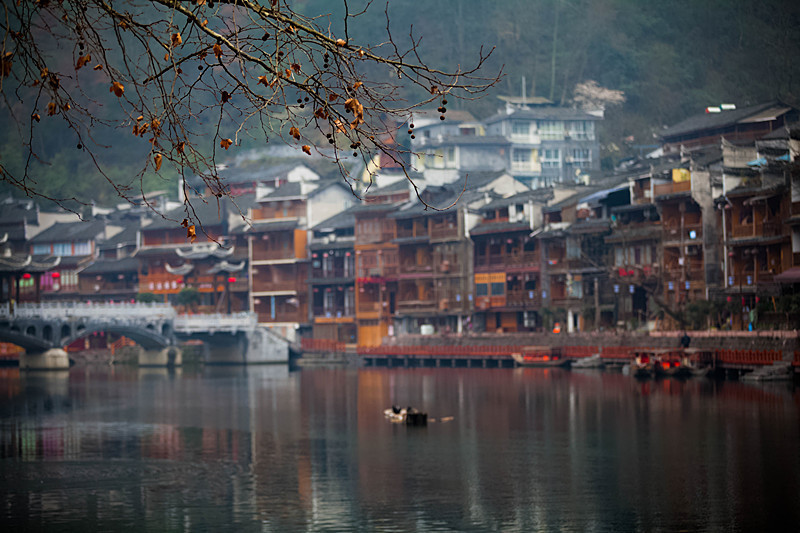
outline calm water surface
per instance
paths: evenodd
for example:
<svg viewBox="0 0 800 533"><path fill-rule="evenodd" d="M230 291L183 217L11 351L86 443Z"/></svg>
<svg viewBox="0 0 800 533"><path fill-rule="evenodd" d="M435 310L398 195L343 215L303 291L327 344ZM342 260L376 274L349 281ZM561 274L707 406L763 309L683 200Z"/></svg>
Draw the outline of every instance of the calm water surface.
<svg viewBox="0 0 800 533"><path fill-rule="evenodd" d="M622 374L532 369L318 369L290 372L283 366L207 369L195 372L86 367L61 373L25 374L13 369L0 370L0 522L5 530L284 531L796 531L800 525L800 392L790 384L770 386L714 381L637 381ZM431 423L425 428L409 428L386 422L381 411L393 403L417 405L434 418L453 416L452 421Z"/></svg>

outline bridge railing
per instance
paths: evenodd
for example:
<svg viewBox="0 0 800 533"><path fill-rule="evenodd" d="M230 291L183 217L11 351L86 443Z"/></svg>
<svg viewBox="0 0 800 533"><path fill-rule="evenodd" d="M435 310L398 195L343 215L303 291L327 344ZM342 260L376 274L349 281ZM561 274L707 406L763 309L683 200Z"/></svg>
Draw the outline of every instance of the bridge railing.
<svg viewBox="0 0 800 533"><path fill-rule="evenodd" d="M0 318L8 319L13 318L63 318L67 317L94 318L106 318L110 316L122 318L172 318L176 316L176 312L171 305L163 303L93 303L71 302L19 303L12 307L9 302L0 304Z"/></svg>
<svg viewBox="0 0 800 533"><path fill-rule="evenodd" d="M257 317L256 313L242 312L231 314L196 314L192 315L184 314L178 315L173 322L175 331L181 333L211 332L224 331L241 331L254 329L257 325Z"/></svg>

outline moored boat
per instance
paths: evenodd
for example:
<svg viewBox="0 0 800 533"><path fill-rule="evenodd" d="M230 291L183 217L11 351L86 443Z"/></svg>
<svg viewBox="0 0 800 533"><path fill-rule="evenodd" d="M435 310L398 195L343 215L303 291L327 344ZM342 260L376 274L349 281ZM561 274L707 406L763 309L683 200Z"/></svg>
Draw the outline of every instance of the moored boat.
<svg viewBox="0 0 800 533"><path fill-rule="evenodd" d="M631 376L645 378L654 376L655 370L655 364L653 350L635 350L631 352L632 358L629 364L629 373Z"/></svg>
<svg viewBox="0 0 800 533"><path fill-rule="evenodd" d="M576 369L597 369L604 368L605 364L599 352L588 357L574 361L571 366L571 368Z"/></svg>
<svg viewBox="0 0 800 533"><path fill-rule="evenodd" d="M714 368L714 354L712 350L708 350L696 348L685 348L684 352L686 353L685 364L688 369L689 373L692 377L705 377L709 375Z"/></svg>
<svg viewBox="0 0 800 533"><path fill-rule="evenodd" d="M560 348L545 346L525 346L521 352L511 353L512 357L520 366L537 367L562 367L570 365L570 360L561 356Z"/></svg>
<svg viewBox="0 0 800 533"><path fill-rule="evenodd" d="M686 354L683 347L674 349L667 349L654 351L654 369L656 374L661 376L676 377L688 377L691 373Z"/></svg>

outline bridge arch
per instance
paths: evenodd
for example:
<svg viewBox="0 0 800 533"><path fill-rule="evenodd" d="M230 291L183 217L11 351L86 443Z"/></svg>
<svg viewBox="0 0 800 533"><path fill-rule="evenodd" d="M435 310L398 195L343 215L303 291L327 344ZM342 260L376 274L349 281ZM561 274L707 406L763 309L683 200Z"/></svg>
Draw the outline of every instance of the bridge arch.
<svg viewBox="0 0 800 533"><path fill-rule="evenodd" d="M59 344L66 346L72 343L95 333L114 333L127 337L146 349L159 349L172 345L172 338L163 336L158 332L152 324L145 327L116 324L82 324L72 334L60 339Z"/></svg>

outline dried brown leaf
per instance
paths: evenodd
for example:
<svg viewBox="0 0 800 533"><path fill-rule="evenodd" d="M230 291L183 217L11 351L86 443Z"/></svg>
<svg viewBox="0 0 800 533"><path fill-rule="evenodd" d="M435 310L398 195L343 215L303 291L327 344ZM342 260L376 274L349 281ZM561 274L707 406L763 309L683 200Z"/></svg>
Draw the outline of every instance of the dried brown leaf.
<svg viewBox="0 0 800 533"><path fill-rule="evenodd" d="M211 48L215 56L218 60L221 59L223 53L222 50L221 46L218 44L213 44L215 45Z"/></svg>
<svg viewBox="0 0 800 533"><path fill-rule="evenodd" d="M162 154L158 153L154 154L154 159L155 169L157 173L160 169L162 165L163 158Z"/></svg>
<svg viewBox="0 0 800 533"><path fill-rule="evenodd" d="M307 155L311 155L311 147L308 145L303 145L301 148L303 152L307 154Z"/></svg>
<svg viewBox="0 0 800 533"><path fill-rule="evenodd" d="M225 138L220 141L220 146L226 150L233 144L231 139L227 138Z"/></svg>
<svg viewBox="0 0 800 533"><path fill-rule="evenodd" d="M123 95L124 91L124 85L119 82L113 82L109 90L109 92L113 92L117 97L121 97Z"/></svg>
<svg viewBox="0 0 800 533"><path fill-rule="evenodd" d="M289 134L297 140L301 139L300 138L300 133L298 128L293 126L289 129Z"/></svg>

